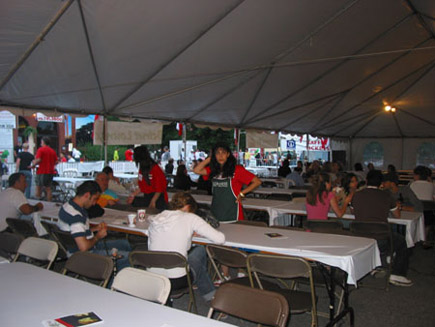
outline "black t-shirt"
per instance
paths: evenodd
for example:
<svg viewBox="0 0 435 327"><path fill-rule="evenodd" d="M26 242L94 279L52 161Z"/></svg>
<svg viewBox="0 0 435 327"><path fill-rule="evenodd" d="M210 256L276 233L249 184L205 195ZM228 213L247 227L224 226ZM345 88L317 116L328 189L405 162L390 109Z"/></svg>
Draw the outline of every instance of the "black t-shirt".
<svg viewBox="0 0 435 327"><path fill-rule="evenodd" d="M20 158L20 163L19 170L30 170L30 168L29 167L34 159L34 156L30 153L26 151L24 151L19 153L18 152L17 158Z"/></svg>

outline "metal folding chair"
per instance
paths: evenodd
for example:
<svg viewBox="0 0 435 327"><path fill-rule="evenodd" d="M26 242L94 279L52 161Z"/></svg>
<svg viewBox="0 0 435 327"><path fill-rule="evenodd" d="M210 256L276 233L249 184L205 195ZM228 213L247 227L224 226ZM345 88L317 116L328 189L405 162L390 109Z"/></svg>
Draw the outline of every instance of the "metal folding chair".
<svg viewBox="0 0 435 327"><path fill-rule="evenodd" d="M29 237L22 241L18 249L17 254L14 259L14 262L17 261L20 256L25 256L30 259L30 262L35 264L44 266L49 270L56 257L58 250L58 245L56 242L40 238L33 237Z"/></svg>

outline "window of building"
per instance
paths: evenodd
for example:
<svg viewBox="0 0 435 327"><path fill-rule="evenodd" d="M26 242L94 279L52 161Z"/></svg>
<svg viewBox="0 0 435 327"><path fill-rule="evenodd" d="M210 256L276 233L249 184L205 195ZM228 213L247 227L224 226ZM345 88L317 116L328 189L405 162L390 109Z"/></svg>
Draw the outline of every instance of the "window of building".
<svg viewBox="0 0 435 327"><path fill-rule="evenodd" d="M435 169L435 143L429 142L423 142L418 149L417 154L417 160L416 165L422 165L428 167L432 169Z"/></svg>
<svg viewBox="0 0 435 327"><path fill-rule="evenodd" d="M370 142L365 146L363 154L363 161L365 166L372 162L376 169L377 168L382 168L384 164L384 153L383 146L378 142Z"/></svg>

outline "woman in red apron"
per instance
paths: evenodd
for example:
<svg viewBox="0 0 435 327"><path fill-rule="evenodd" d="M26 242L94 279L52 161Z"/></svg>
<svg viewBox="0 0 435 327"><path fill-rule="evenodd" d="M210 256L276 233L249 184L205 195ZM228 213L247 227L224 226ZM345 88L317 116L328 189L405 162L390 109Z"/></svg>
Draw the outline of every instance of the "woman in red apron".
<svg viewBox="0 0 435 327"><path fill-rule="evenodd" d="M210 179L212 182L212 199L211 210L214 216L221 222L233 222L239 220L243 220L243 212L241 203L241 199L248 193L252 191L261 184L261 180L253 174L248 171L242 166L236 164L236 159L231 152L230 148L224 144L216 144L213 148L210 156L195 167L194 172L199 175L203 175L205 180ZM241 192L243 186L247 187Z"/></svg>

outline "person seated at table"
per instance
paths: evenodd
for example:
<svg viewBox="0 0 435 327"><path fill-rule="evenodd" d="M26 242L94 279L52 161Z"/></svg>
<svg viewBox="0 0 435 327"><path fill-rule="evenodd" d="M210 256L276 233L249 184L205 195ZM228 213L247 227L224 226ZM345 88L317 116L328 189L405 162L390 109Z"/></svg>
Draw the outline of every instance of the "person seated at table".
<svg viewBox="0 0 435 327"><path fill-rule="evenodd" d="M101 172L96 175L95 181L99 186L101 190L101 193L97 202L93 205L87 209L88 214L90 218L100 217L104 215L104 207L109 206L115 205L119 201L119 197L112 191L108 190L109 178L107 174L103 172Z"/></svg>
<svg viewBox="0 0 435 327"><path fill-rule="evenodd" d="M435 201L435 187L432 182L431 177L432 171L424 166L417 166L414 170L414 176L413 174L414 181L409 185L414 192L419 200L424 201Z"/></svg>
<svg viewBox="0 0 435 327"><path fill-rule="evenodd" d="M332 208L338 218L342 217L346 211L348 204L352 201L353 193L349 194L344 200L341 208L338 203L335 195L331 188L332 184L330 179L330 175L326 173L321 173L311 177L311 186L307 193L306 201L307 219L312 220L327 220L330 207Z"/></svg>
<svg viewBox="0 0 435 327"><path fill-rule="evenodd" d="M300 173L299 173L295 170L292 171L289 167L290 171L290 172L286 177L286 179L288 179L294 182L294 184L293 186L299 187L303 187L304 185L304 181Z"/></svg>
<svg viewBox="0 0 435 327"><path fill-rule="evenodd" d="M9 231L6 221L6 218L19 218L23 215L29 215L34 212L39 211L43 209L43 205L40 201L35 205L30 205L24 194L27 186L26 178L26 174L20 173L14 173L9 176L8 181L9 187L5 190L0 193L0 231Z"/></svg>
<svg viewBox="0 0 435 327"><path fill-rule="evenodd" d="M281 177L286 178L287 175L291 173L290 164L290 163L288 159L284 159L282 163L282 165L278 170L278 177Z"/></svg>
<svg viewBox="0 0 435 327"><path fill-rule="evenodd" d="M191 249L192 235L198 234L218 244L223 244L225 241L225 235L212 227L201 218L194 213L197 208L197 203L189 192L177 192L172 198L169 204L170 210L166 210L156 216L148 218L150 222L148 240L148 249L152 251L172 251L180 253L187 258L193 277L193 281L198 287L199 292L206 301L210 301L214 297L215 288L207 271L207 258L205 250L203 246L196 246ZM161 268L149 268L150 271L167 276L171 282L171 289L177 289L187 287L187 276L184 268L163 269Z"/></svg>
<svg viewBox="0 0 435 327"><path fill-rule="evenodd" d="M146 146L142 145L135 148L134 151L134 162L139 166L138 181L139 188L131 193L127 201L127 203L137 207L146 207L154 209L155 208L162 210L166 209L168 200L167 189L167 182L165 174L158 164L152 159ZM144 193L142 197L138 196L140 192Z"/></svg>
<svg viewBox="0 0 435 327"><path fill-rule="evenodd" d="M383 189L389 192L401 209L403 211L414 211L423 212L423 205L421 201L417 197L413 191L410 187L410 185L403 186L399 188L399 182L398 178L391 174L386 173L383 178Z"/></svg>
<svg viewBox="0 0 435 327"><path fill-rule="evenodd" d="M373 221L388 222L388 217L390 213L396 218L400 218L400 209L392 196L388 193L379 189L383 180L382 172L378 170L370 170L367 175L367 187L355 193L352 201L352 205L356 220L367 221ZM414 283L406 277L408 266L408 251L406 241L403 236L395 232L392 232L393 244L393 250L395 254L392 259L392 272L389 281L392 284L399 286L410 286ZM378 246L380 251L384 253L389 246L388 240L378 240Z"/></svg>
<svg viewBox="0 0 435 327"><path fill-rule="evenodd" d="M128 192L125 187L121 184L119 178L115 177L114 174L113 169L109 166L107 166L103 168L102 172L106 173L108 175L109 179L108 190L110 190L114 192L119 195L120 194L125 194Z"/></svg>
<svg viewBox="0 0 435 327"><path fill-rule="evenodd" d="M177 173L174 180L174 185L175 189L179 190L183 190L185 191L190 190L192 185L193 187L197 183L193 183L189 176L185 165L179 165L177 168Z"/></svg>
<svg viewBox="0 0 435 327"><path fill-rule="evenodd" d="M129 266L128 256L131 249L130 245L126 239L118 239L108 240L104 242L98 242L107 236L107 226L104 222L100 223L96 226L89 227L90 225L89 216L87 210L97 203L102 191L98 183L94 181L86 181L77 188L75 197L63 205L59 212L59 220L58 225L61 230L70 232L76 243L76 247L67 249L71 253L78 251L88 251L99 254L104 255L114 247L122 257L117 260L117 267L118 271L125 267Z"/></svg>

